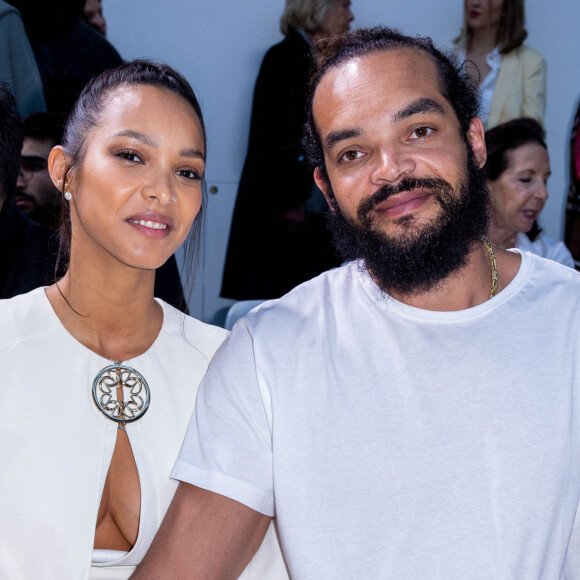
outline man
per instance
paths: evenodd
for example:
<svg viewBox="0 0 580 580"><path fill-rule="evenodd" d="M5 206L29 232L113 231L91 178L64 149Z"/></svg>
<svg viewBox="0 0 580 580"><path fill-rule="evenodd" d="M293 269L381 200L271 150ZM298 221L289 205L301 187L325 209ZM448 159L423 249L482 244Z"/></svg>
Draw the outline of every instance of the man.
<svg viewBox="0 0 580 580"><path fill-rule="evenodd" d="M106 27L107 29L106 21L103 15L103 10L101 0L85 0L83 12L85 22L106 37Z"/></svg>
<svg viewBox="0 0 580 580"><path fill-rule="evenodd" d="M16 186L16 203L20 210L24 211L31 219L52 229L57 229L60 221L60 200L61 194L53 184L48 171L48 157L53 147L61 143L63 130L64 116L56 114L39 112L29 115L23 122L24 141L22 146L21 165Z"/></svg>
<svg viewBox="0 0 580 580"><path fill-rule="evenodd" d="M530 255L498 250L482 240L487 220L487 195L480 169L485 161L484 137L474 92L460 71L426 39L410 38L382 28L358 31L328 41L321 45L306 139L317 182L329 201L334 238L346 257L359 260L305 283L278 301L266 303L234 328L231 337L216 355L198 396L196 412L173 475L182 482L138 578L235 578L256 549L271 517L275 515L292 579L552 579L579 575L578 548L573 530L580 491L578 392L580 385L580 278L574 271Z"/></svg>
<svg viewBox="0 0 580 580"><path fill-rule="evenodd" d="M23 140L21 123L14 98L6 86L0 83L0 298L8 298L31 290L39 286L52 283L55 275L54 268L57 249L57 241L51 231L31 220L16 207L14 193L20 167L20 157Z"/></svg>

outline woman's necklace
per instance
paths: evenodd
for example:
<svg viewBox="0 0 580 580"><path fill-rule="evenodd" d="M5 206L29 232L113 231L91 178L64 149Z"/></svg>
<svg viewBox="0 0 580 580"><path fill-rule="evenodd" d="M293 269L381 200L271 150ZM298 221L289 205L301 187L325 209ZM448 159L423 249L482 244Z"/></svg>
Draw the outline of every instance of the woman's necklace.
<svg viewBox="0 0 580 580"><path fill-rule="evenodd" d="M150 402L150 390L146 380L139 372L117 360L113 364L102 369L94 379L92 389L93 399L98 410L109 419L118 423L119 429L125 430L125 424L138 420L147 412Z"/></svg>

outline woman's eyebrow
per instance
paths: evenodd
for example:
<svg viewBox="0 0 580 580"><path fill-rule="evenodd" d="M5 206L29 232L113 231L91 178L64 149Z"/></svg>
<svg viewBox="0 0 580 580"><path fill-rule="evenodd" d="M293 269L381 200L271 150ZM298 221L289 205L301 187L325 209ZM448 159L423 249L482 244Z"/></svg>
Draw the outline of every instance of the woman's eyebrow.
<svg viewBox="0 0 580 580"><path fill-rule="evenodd" d="M157 142L151 137L144 133L132 130L124 130L113 134L112 138L121 136L130 137L135 139L147 145L154 147L158 146Z"/></svg>

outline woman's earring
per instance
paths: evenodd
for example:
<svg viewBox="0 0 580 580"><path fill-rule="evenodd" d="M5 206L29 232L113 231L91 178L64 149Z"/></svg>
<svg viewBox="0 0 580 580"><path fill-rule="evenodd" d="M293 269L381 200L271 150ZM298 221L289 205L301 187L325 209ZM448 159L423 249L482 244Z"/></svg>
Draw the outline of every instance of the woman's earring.
<svg viewBox="0 0 580 580"><path fill-rule="evenodd" d="M65 192L64 194L64 198L69 201L72 199L72 194L69 192Z"/></svg>

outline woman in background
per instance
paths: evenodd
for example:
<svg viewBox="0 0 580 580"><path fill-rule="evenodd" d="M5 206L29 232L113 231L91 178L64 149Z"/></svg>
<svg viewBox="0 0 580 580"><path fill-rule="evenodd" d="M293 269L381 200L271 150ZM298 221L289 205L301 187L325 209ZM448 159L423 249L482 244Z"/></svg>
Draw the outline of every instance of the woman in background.
<svg viewBox="0 0 580 580"><path fill-rule="evenodd" d="M498 126L486 132L487 161L484 167L491 196L491 218L488 237L494 244L502 248L518 248L559 262L567 266L574 267L574 262L570 253L563 243L542 234L537 222L548 196L546 184L551 172L549 158L545 141L545 132L537 121L530 119L517 119Z"/></svg>
<svg viewBox="0 0 580 580"><path fill-rule="evenodd" d="M280 24L285 39L268 50L263 60L255 88L248 151L240 182L232 223L220 296L239 300L277 298L299 284L340 263L332 245L324 216L326 202L314 184L313 175L304 158L301 143L313 54L317 40L322 37L347 31L353 18L349 0L287 0Z"/></svg>
<svg viewBox="0 0 580 580"><path fill-rule="evenodd" d="M53 148L49 157L49 172L63 199L61 232L65 256L71 255L65 276L52 285L0 302L0 463L2 467L0 546L0 577L14 580L127 579L147 551L178 485L168 478L193 409L197 388L216 349L227 333L191 318L153 296L155 272L188 237L195 245L189 247L189 264L199 241L206 148L205 130L198 102L188 82L170 67L145 61L135 61L97 76L85 87L66 124L62 145ZM243 578L287 578L272 529L269 541L249 566Z"/></svg>
<svg viewBox="0 0 580 580"><path fill-rule="evenodd" d="M456 40L456 53L460 59L467 61L467 72L479 86L482 101L480 116L487 130L515 118L527 117L535 119L543 125L546 96L546 64L541 54L523 43L527 36L525 28L524 0L464 0L464 24L461 34Z"/></svg>

